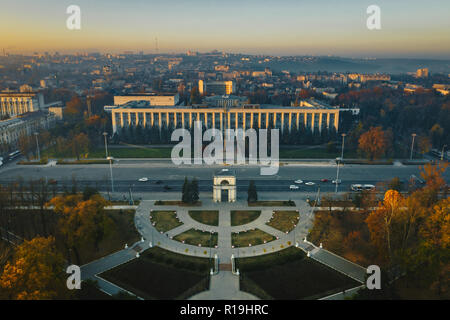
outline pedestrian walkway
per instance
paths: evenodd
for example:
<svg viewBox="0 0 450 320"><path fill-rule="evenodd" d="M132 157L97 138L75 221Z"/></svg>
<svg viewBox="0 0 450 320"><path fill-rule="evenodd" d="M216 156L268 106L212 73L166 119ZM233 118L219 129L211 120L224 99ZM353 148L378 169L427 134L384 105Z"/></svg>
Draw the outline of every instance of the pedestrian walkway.
<svg viewBox="0 0 450 320"><path fill-rule="evenodd" d="M175 206L156 206L155 201L143 200L137 208L134 219L136 227L144 240L128 248L98 260L82 266L82 279L104 280L97 275L136 258L136 249L139 244L139 251L154 246L158 246L164 249L181 254L206 258L217 255L221 264L228 263L233 255L237 258L256 256L276 252L293 245L307 253L309 257L362 283L365 281L366 269L315 245L305 240L313 221L313 209L305 201L295 201L295 207L248 207L246 202L240 201L232 203L216 203L209 199L202 199L202 207L190 208ZM258 298L239 290L239 277L228 270L221 270L217 274L211 275L210 290L195 295L190 299L230 299L249 300ZM212 248L191 245L174 240L173 238L190 229L194 229L218 233L218 245ZM249 231L250 230L259 229L274 236L276 240L259 245L238 248L232 246L232 233ZM272 217L274 211L297 210L299 214L299 219L294 229L286 233L267 225ZM150 213L157 210L170 211L175 211L181 225L164 233L158 231L152 224L150 218ZM211 226L203 224L191 218L188 210L214 210L219 211L219 221L218 226ZM255 220L240 226L231 226L231 210L244 210L261 210L261 215ZM120 288L106 281L99 281L100 288L110 294L115 294ZM337 294L334 298L340 298Z"/></svg>
<svg viewBox="0 0 450 320"><path fill-rule="evenodd" d="M258 300L258 298L251 294L241 291L239 287L239 276L235 275L230 271L220 271L218 274L211 276L210 285L210 290L202 292L191 297L189 300Z"/></svg>

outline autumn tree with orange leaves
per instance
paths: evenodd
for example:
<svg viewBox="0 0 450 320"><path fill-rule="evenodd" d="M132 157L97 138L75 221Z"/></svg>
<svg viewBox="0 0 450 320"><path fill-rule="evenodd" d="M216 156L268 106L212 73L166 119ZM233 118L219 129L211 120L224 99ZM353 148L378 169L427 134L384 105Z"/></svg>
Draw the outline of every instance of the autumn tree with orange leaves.
<svg viewBox="0 0 450 320"><path fill-rule="evenodd" d="M104 208L107 204L107 201L99 195L93 195L90 199L83 201L83 196L77 193L76 195L58 196L52 199L47 205L54 206L54 211L61 216L58 222L58 230L62 237L62 240L68 252L72 252L75 256L77 264L82 264L82 257L79 250L84 246L93 247L98 251L100 241L114 232L114 222L105 212ZM68 260L72 256L68 253Z"/></svg>
<svg viewBox="0 0 450 320"><path fill-rule="evenodd" d="M0 299L29 300L56 299L61 299L69 297L69 292L66 286L66 275L64 271L64 260L62 255L56 249L54 237L45 238L41 237L37 237L18 246L15 251L13 261L6 263L3 271L0 276Z"/></svg>
<svg viewBox="0 0 450 320"><path fill-rule="evenodd" d="M381 127L371 127L368 131L361 135L359 139L359 149L363 151L367 156L371 160L378 159L386 153L388 147L387 134L383 131Z"/></svg>

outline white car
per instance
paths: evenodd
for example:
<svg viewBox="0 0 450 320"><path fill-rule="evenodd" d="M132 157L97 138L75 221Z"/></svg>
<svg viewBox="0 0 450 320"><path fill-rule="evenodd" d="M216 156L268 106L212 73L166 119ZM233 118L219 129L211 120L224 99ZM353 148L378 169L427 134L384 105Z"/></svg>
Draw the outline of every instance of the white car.
<svg viewBox="0 0 450 320"><path fill-rule="evenodd" d="M299 180L295 180L294 183L298 184L302 184L304 182L302 180L298 179Z"/></svg>
<svg viewBox="0 0 450 320"><path fill-rule="evenodd" d="M300 188L299 187L295 185L290 185L290 189L292 190L296 190Z"/></svg>
<svg viewBox="0 0 450 320"><path fill-rule="evenodd" d="M139 182L147 182L149 179L145 177L138 179Z"/></svg>
<svg viewBox="0 0 450 320"><path fill-rule="evenodd" d="M333 180L332 183L335 184L341 184L342 183L341 179L336 179L338 180Z"/></svg>
<svg viewBox="0 0 450 320"><path fill-rule="evenodd" d="M373 185L369 184L364 184L363 187L364 189L369 191L374 190L377 188Z"/></svg>
<svg viewBox="0 0 450 320"><path fill-rule="evenodd" d="M305 185L312 186L316 184L313 182L306 182Z"/></svg>

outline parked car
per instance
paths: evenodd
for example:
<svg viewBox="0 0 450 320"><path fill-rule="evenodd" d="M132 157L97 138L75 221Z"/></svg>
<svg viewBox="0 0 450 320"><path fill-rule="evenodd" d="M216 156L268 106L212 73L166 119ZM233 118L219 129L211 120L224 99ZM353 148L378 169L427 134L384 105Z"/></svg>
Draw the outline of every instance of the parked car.
<svg viewBox="0 0 450 320"><path fill-rule="evenodd" d="M300 179L296 180L293 182L297 184L301 184L304 182Z"/></svg>
<svg viewBox="0 0 450 320"><path fill-rule="evenodd" d="M363 185L359 184L352 184L351 186L351 190L354 191L362 191L363 189Z"/></svg>
<svg viewBox="0 0 450 320"><path fill-rule="evenodd" d="M340 179L336 179L338 180L333 180L332 183L335 184L341 184L342 182L342 180Z"/></svg>
<svg viewBox="0 0 450 320"><path fill-rule="evenodd" d="M139 182L147 182L149 179L145 177L138 179Z"/></svg>
<svg viewBox="0 0 450 320"><path fill-rule="evenodd" d="M316 184L313 182L306 182L305 185L310 186L312 186Z"/></svg>
<svg viewBox="0 0 450 320"><path fill-rule="evenodd" d="M374 185L368 184L364 184L363 186L364 190L369 190L367 191L375 190L376 187Z"/></svg>
<svg viewBox="0 0 450 320"><path fill-rule="evenodd" d="M300 188L299 187L295 185L290 185L290 189L292 190L296 190Z"/></svg>
<svg viewBox="0 0 450 320"><path fill-rule="evenodd" d="M324 178L320 180L322 181L320 182L329 182L329 179Z"/></svg>

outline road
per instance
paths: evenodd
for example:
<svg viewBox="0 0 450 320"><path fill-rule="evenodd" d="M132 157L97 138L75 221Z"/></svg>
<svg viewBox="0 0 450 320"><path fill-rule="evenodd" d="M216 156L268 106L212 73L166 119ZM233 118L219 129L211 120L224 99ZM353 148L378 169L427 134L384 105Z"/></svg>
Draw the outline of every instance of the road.
<svg viewBox="0 0 450 320"><path fill-rule="evenodd" d="M121 161L113 165L114 188L116 192L126 192L132 187L133 192L162 192L167 191L180 192L185 176L190 178L195 177L199 180L199 191L212 191L212 176L224 166L176 166L168 162L136 160ZM238 192L246 192L250 180L255 180L257 190L263 192L287 191L292 193L299 192L314 192L319 185L322 192L329 192L334 191L334 186L331 182L325 183L319 181L324 178L331 180L336 178L336 165L324 163L298 164L289 164L280 167L278 174L271 176L260 176L260 167L250 166L233 166L225 167L236 172ZM76 165L20 166L12 163L0 168L0 184L6 184L21 177L26 181L32 179L53 179L57 181L60 188L72 186L72 176L76 179L80 189L88 185L97 188L102 191L109 191L111 187L109 165ZM340 167L339 177L342 181L338 191L350 191L350 184L375 184L398 177L405 182L409 180L411 175L420 176L420 166L384 165L345 165ZM301 189L292 191L288 188L297 178L307 182L315 182L314 186L299 185ZM147 182L137 182L142 176L151 179ZM450 182L450 175L448 171L445 175L446 182ZM164 189L164 185L171 189ZM155 183L160 180L159 184Z"/></svg>

